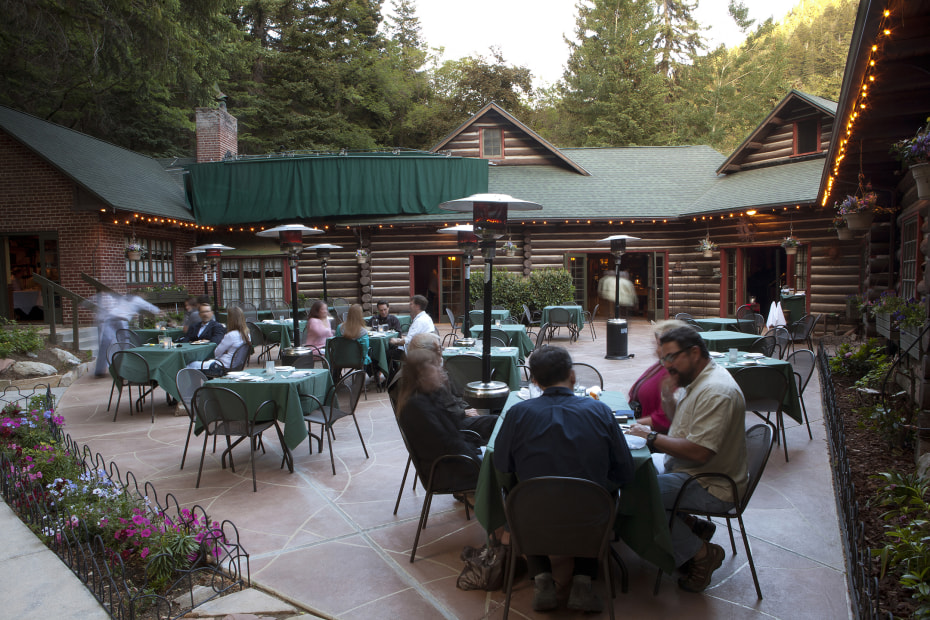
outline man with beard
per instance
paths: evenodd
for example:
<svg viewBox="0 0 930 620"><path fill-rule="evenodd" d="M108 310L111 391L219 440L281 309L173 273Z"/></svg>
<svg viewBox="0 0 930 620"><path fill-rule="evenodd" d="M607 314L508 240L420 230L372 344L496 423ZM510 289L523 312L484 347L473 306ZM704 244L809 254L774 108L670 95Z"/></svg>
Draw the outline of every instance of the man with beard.
<svg viewBox="0 0 930 620"><path fill-rule="evenodd" d="M745 493L748 479L747 455L745 441L745 402L741 390L727 371L710 359L706 345L698 333L690 327L681 327L668 332L660 338L660 359L679 388L684 388L685 393L678 403L668 435L659 435L647 426L633 425L630 433L645 438L651 451L665 454L665 470L658 478L665 508L670 511L682 485L690 476L705 472L726 474L735 480L740 497ZM676 565L684 575L678 581L679 587L690 592L701 592L709 585L713 571L719 568L725 555L723 548L710 542L716 528L711 522L697 519L690 515L679 515L671 530ZM730 487L721 478L706 478L688 486L679 508L682 513L704 509L724 512L732 508Z"/></svg>

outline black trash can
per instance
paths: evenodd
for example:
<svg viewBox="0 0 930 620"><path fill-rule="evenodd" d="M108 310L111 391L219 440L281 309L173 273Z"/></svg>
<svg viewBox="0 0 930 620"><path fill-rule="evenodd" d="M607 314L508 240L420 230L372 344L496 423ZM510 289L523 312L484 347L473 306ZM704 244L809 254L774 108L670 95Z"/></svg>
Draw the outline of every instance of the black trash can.
<svg viewBox="0 0 930 620"><path fill-rule="evenodd" d="M626 319L609 319L607 322L607 350L605 358L610 359L619 360L628 359L634 355L628 355L628 323Z"/></svg>

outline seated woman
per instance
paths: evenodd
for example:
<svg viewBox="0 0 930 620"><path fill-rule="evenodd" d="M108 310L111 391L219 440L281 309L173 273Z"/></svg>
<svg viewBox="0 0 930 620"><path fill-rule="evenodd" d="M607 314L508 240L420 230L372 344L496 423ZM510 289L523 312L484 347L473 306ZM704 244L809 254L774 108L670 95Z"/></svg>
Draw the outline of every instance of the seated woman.
<svg viewBox="0 0 930 620"><path fill-rule="evenodd" d="M321 353L325 351L326 340L333 336L329 321L329 314L327 305L324 301L318 300L311 305L306 328L306 334L305 345L315 347L320 350Z"/></svg>
<svg viewBox="0 0 930 620"><path fill-rule="evenodd" d="M242 345L250 342L248 329L242 310L238 307L231 307L228 312L227 331L213 353L214 359L203 361L195 361L188 364L188 368L198 369L209 368L213 366L218 362L222 363L223 367L228 370L230 368L233 356L236 350Z"/></svg>
<svg viewBox="0 0 930 620"><path fill-rule="evenodd" d="M397 403L398 423L402 430L419 474L425 485L432 464L438 457L449 454L482 455L477 441L470 441L459 429L444 409L448 394L448 380L441 366L437 365L432 351L424 349L412 349L408 353L399 382ZM458 480L475 478L464 463L449 470L449 474ZM453 486L455 480L438 481L438 486ZM461 488L473 488L473 482Z"/></svg>
<svg viewBox="0 0 930 620"><path fill-rule="evenodd" d="M336 330L336 336L344 336L350 339L359 341L362 345L363 354L364 356L363 363L366 368L370 367L371 361L369 354L369 350L370 344L368 331L365 325L362 308L361 304L352 304L347 313L345 321L338 326Z"/></svg>
<svg viewBox="0 0 930 620"><path fill-rule="evenodd" d="M628 400L636 415L636 423L651 426L657 433L666 434L670 427L676 404L671 386L673 382L661 361L657 361L640 376L629 391ZM667 320L656 323L653 327L657 345L658 356L658 339L669 331L678 327L687 326L683 321L673 320Z"/></svg>

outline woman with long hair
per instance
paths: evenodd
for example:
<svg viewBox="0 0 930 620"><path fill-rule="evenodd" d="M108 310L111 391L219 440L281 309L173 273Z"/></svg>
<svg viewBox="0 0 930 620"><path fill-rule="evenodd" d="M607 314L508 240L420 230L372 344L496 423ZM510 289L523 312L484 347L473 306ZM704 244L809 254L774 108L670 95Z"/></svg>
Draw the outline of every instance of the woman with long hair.
<svg viewBox="0 0 930 620"><path fill-rule="evenodd" d="M225 368L229 369L235 351L242 345L250 342L246 321L241 309L235 306L228 309L228 317L227 330L223 338L214 351L214 361L220 361ZM202 369L213 365L206 362L196 361L189 364L188 368Z"/></svg>
<svg viewBox="0 0 930 620"><path fill-rule="evenodd" d="M325 350L326 340L333 336L329 321L329 316L327 304L321 300L317 300L311 306L306 327L306 336L305 345L317 348L322 352Z"/></svg>
<svg viewBox="0 0 930 620"><path fill-rule="evenodd" d="M359 341L361 343L364 357L363 363L367 368L371 362L369 354L369 348L370 344L368 331L365 325L362 308L361 304L352 304L348 311L344 322L339 325L336 330L336 336L343 336L350 339Z"/></svg>

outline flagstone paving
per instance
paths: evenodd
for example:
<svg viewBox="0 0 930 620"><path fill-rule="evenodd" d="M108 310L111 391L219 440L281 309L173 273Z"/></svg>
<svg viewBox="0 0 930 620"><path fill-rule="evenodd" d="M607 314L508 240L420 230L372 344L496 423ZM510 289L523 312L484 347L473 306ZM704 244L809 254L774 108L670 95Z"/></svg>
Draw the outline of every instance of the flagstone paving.
<svg viewBox="0 0 930 620"><path fill-rule="evenodd" d="M87 375L68 388L58 405L71 436L142 480L152 482L160 494L173 493L182 504L202 504L213 517L233 520L249 553L252 582L297 606L324 617L352 619L393 618L501 618L504 593L458 590L454 585L463 563L458 557L464 545L481 546L486 536L475 519L466 520L463 506L447 496L436 497L413 564L408 561L423 496L423 490L408 483L396 517L392 512L407 457L387 396L371 388L356 413L371 457L366 459L350 419L336 423L336 476L332 474L328 452L309 454L306 442L295 449L295 473L280 468L280 448L274 438L266 441L267 454L256 453L258 492L253 493L246 443L235 449L237 473L221 469L218 455L208 450L200 489L194 488L203 440L193 437L184 470L178 469L189 419L175 416L158 389L153 425L147 411L130 416L124 399L115 423L106 408L111 381ZM699 595L682 592L671 577L664 577L658 597L651 594L656 570L620 544L616 544L630 571L630 591L613 600L617 616L632 618L850 618L850 609L816 374L804 394L815 438L808 440L806 429L788 419L789 464L776 448L745 518L764 598L757 601L741 541L737 540L737 555L732 555L724 523L719 523L715 540L728 554L707 590ZM605 359L604 322L600 322L596 341L586 330L577 344L558 337L554 343L566 345L576 361L590 363L603 372L606 389L626 391L655 357L653 337L646 321L631 320L629 349L636 357L623 361ZM531 611L532 583L524 580L515 587L511 613L517 618L538 616ZM555 575L558 584L570 583L570 566L556 562ZM544 615L556 619L582 615L562 610ZM750 413L746 425L759 421Z"/></svg>

